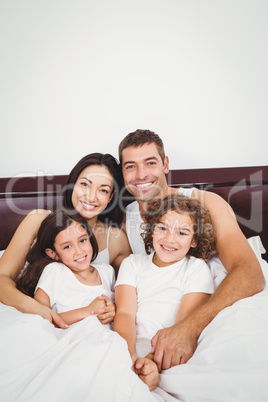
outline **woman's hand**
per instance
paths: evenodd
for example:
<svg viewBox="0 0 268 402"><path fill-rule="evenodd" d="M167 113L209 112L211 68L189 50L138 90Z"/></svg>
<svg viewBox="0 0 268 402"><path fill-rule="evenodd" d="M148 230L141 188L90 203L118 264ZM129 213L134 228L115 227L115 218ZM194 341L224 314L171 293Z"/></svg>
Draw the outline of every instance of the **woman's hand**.
<svg viewBox="0 0 268 402"><path fill-rule="evenodd" d="M46 319L51 323L55 325L55 327L61 328L64 329L68 328L68 326L62 318L56 313L48 307L40 304L38 302L39 306L38 309L36 312L36 314L40 315L42 318Z"/></svg>
<svg viewBox="0 0 268 402"><path fill-rule="evenodd" d="M102 324L106 324L112 322L114 318L115 314L115 306L113 302L109 299L109 297L103 294L95 299L93 301L89 306L92 308L91 313L97 316L99 320Z"/></svg>

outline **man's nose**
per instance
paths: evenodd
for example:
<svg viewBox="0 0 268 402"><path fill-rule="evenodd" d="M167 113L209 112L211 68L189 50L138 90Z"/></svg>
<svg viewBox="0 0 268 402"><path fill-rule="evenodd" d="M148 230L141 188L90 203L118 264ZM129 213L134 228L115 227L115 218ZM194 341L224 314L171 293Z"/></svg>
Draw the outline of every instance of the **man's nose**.
<svg viewBox="0 0 268 402"><path fill-rule="evenodd" d="M142 166L138 166L136 170L136 179L140 180L144 180L148 175L148 173L146 167Z"/></svg>

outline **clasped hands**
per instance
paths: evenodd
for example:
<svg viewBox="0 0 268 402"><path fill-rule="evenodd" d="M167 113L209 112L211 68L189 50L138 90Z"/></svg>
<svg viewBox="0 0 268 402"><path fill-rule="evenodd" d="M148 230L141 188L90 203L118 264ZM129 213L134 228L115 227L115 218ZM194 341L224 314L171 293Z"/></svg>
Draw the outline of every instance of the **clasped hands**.
<svg viewBox="0 0 268 402"><path fill-rule="evenodd" d="M90 303L88 307L90 310L91 315L96 315L99 320L102 324L106 324L112 322L114 318L115 314L115 306L108 296L107 296L103 294L102 295L96 298Z"/></svg>
<svg viewBox="0 0 268 402"><path fill-rule="evenodd" d="M159 372L160 372L174 366L186 363L192 356L196 348L198 336L196 332L188 325L186 320L171 327L159 330L152 339L151 342L152 347L151 352L153 355L153 359L157 367Z"/></svg>

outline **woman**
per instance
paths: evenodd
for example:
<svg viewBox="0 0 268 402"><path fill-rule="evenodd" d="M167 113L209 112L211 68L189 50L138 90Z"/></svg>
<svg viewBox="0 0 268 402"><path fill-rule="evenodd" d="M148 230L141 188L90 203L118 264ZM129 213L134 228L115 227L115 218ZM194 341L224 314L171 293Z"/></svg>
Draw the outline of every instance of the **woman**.
<svg viewBox="0 0 268 402"><path fill-rule="evenodd" d="M108 154L93 153L82 158L73 169L69 175L64 193L63 206L74 209L74 213L79 212L88 222L97 240L99 249L99 255L95 262L103 262L111 264L117 272L122 260L130 254L130 247L125 233L117 227L121 222L123 214L120 210L117 201L122 180L119 166L115 158ZM41 223L50 212L43 210L35 210L28 214L19 226L5 252L0 260L0 302L12 306L24 313L38 314L62 328L67 327L62 319L50 309L41 305L30 297L19 292L14 282L25 262L27 254L37 234ZM105 314L109 314L111 307L107 306Z"/></svg>

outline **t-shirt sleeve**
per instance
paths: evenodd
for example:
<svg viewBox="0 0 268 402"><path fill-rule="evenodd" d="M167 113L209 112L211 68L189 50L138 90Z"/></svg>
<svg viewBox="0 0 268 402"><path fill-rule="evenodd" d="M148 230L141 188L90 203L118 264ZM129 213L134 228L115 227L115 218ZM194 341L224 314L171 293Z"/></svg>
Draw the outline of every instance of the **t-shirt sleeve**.
<svg viewBox="0 0 268 402"><path fill-rule="evenodd" d="M114 269L111 265L103 263L99 263L101 264L96 264L95 269L96 267L98 271L100 276L104 287L105 288L110 291L114 292L115 277L115 273Z"/></svg>
<svg viewBox="0 0 268 402"><path fill-rule="evenodd" d="M135 256L138 256L133 254L123 260L119 270L117 279L115 285L115 287L119 285L128 285L136 287L137 283L137 279L136 281L137 276L136 269L138 264L135 260Z"/></svg>
<svg viewBox="0 0 268 402"><path fill-rule="evenodd" d="M214 292L214 285L212 276L209 268L207 264L203 260L199 259L195 259L191 258L189 261L189 266L187 269L187 273L184 284L183 289L184 294L197 292L211 294Z"/></svg>
<svg viewBox="0 0 268 402"><path fill-rule="evenodd" d="M36 292L38 288L40 288L49 296L50 300L50 307L51 307L55 304L57 295L58 293L59 295L59 291L58 287L61 281L60 278L60 270L59 263L54 263L49 264L45 267L37 284L35 291Z"/></svg>

